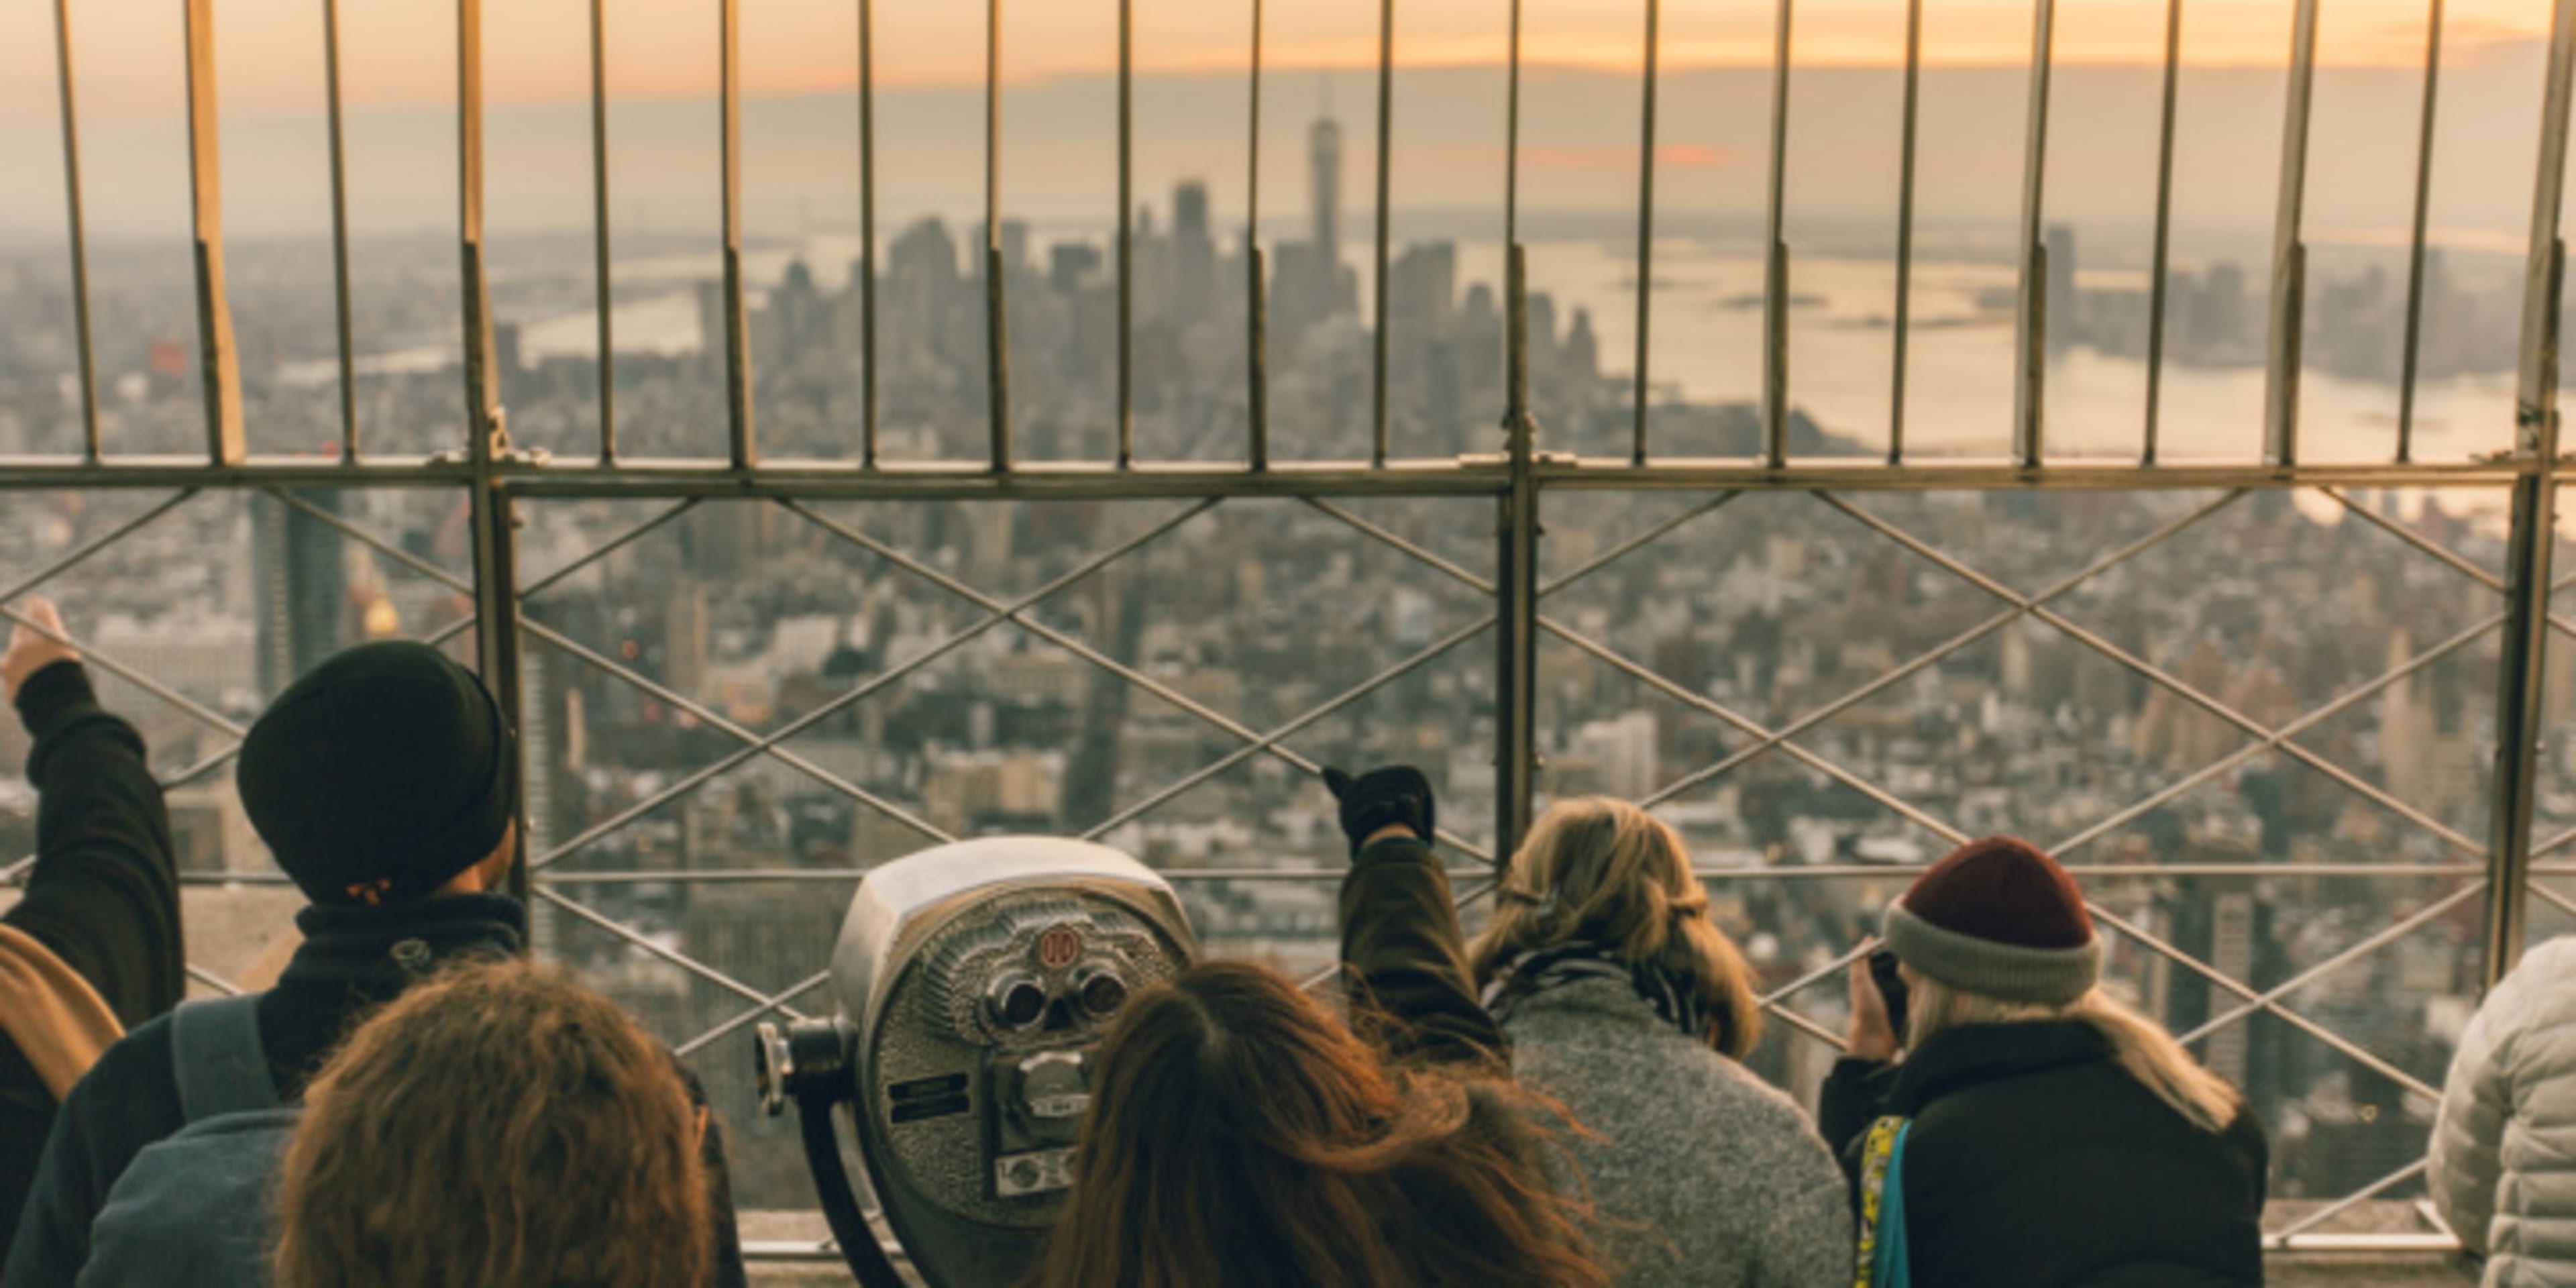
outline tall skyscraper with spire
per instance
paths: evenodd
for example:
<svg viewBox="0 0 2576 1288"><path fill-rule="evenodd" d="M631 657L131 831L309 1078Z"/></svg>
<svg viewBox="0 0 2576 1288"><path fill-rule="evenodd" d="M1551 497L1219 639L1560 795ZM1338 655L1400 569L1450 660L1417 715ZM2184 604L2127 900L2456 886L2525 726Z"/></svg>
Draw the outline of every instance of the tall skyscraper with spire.
<svg viewBox="0 0 2576 1288"><path fill-rule="evenodd" d="M1340 246L1342 129L1328 109L1312 123L1309 133L1309 181L1310 227L1305 241L1284 243L1275 249L1272 294L1273 331L1291 338L1334 316L1356 308L1356 276L1346 273Z"/></svg>

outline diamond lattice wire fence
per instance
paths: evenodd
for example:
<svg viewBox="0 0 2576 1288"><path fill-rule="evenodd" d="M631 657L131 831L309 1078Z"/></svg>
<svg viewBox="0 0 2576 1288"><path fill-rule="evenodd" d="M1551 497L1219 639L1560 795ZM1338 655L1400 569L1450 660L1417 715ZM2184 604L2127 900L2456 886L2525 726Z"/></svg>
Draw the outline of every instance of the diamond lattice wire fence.
<svg viewBox="0 0 2576 1288"><path fill-rule="evenodd" d="M2356 1202L2408 1193L2456 1027L2477 992L2493 677L2501 607L2496 534L2461 531L2425 493L2037 497L1764 495L1678 504L1623 543L1583 574L1626 581L1589 595L1572 580L1549 583L1554 656L1540 665L1564 704L1543 727L1576 755L1563 786L1647 799L1686 829L1730 905L1734 928L1766 963L1785 1037L1756 1058L1772 1077L1811 1088L1839 1035L1846 948L1916 864L1972 834L2011 830L2049 843L2085 880L2112 946L2110 983L2248 1089L2278 1137L2274 1182L2281 1238L2331 1228ZM1651 665L1620 651L1615 638L1659 598L1704 632Z"/></svg>
<svg viewBox="0 0 2576 1288"><path fill-rule="evenodd" d="M1558 497L1539 589L1542 790L1550 797L1602 791L1650 802L1683 830L1762 975L1777 1023L1756 1067L1808 1093L1834 1052L1849 945L1914 865L1968 834L2007 829L2047 840L2080 871L2113 944L2112 983L2249 1088L2281 1138L2275 1190L2285 1198L2404 1198L2451 1032L2475 996L2499 589L2495 532L2446 522L2426 492L1841 495L1800 492ZM794 1154L755 1120L737 1048L750 1022L828 1008L818 972L857 874L871 863L997 825L1097 836L1175 872L1212 944L1308 972L1330 961L1333 837L1315 766L1404 757L1435 767L1471 907L1490 857L1492 577L1475 568L1487 502L1305 499L1101 503L531 502L524 507L523 682L540 950L569 961L653 1020L711 1084L743 1134L747 1202L798 1205ZM455 641L473 625L452 493L275 492L127 497L49 525L44 591L116 607L75 635L153 738L182 814L205 987L273 971L291 904L229 802L227 751L281 664L238 635L153 654L138 568L240 579L243 565L306 570L311 582L233 588L309 624L273 632L306 645L390 631ZM1335 654L1279 659L1281 622L1330 611L1350 622ZM2330 1226L2331 1207L2276 1221L2283 1235ZM2219 550L2264 555L2213 577ZM248 560L190 558L247 541Z"/></svg>

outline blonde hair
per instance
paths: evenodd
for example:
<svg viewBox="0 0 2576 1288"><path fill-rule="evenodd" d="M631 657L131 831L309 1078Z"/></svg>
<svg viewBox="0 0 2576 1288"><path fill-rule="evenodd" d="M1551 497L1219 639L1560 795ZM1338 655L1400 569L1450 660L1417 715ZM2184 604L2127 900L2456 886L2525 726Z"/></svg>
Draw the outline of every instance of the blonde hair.
<svg viewBox="0 0 2576 1288"><path fill-rule="evenodd" d="M1601 944L1626 965L1657 967L1691 981L1712 1015L1706 1041L1719 1052L1740 1059L1758 1044L1762 1027L1761 1012L1750 986L1750 971L1736 945L1708 918L1709 899L1679 835L1664 821L1630 803L1602 796L1558 801L1539 818L1510 862L1492 922L1469 948L1469 965L1479 983L1489 982L1512 957L1580 940Z"/></svg>
<svg viewBox="0 0 2576 1288"><path fill-rule="evenodd" d="M2089 1023L2106 1038L2119 1065L2142 1085L2200 1129L2214 1133L2224 1131L2242 1110L2242 1095L2224 1079L2206 1069L2165 1029L2096 986L2070 1003L2052 1004L2007 1001L1957 988L1916 972L1912 976L1907 1046L1914 1050L1939 1031L1968 1025L2073 1020Z"/></svg>
<svg viewBox="0 0 2576 1288"><path fill-rule="evenodd" d="M281 1288L697 1288L710 1260L709 1190L698 1142L699 1121L674 1060L613 1003L554 971L509 961L462 967L415 986L358 1029L308 1088L304 1115L282 1165L276 1271Z"/></svg>

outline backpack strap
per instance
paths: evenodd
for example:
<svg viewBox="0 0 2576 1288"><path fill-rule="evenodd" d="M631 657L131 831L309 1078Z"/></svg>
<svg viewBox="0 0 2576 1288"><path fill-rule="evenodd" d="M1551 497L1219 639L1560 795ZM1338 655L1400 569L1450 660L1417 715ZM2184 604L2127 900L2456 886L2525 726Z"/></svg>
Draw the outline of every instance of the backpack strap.
<svg viewBox="0 0 2576 1288"><path fill-rule="evenodd" d="M257 1023L256 993L180 1005L171 1017L174 1070L184 1119L191 1124L220 1115L277 1108L279 1097L269 1070Z"/></svg>
<svg viewBox="0 0 2576 1288"><path fill-rule="evenodd" d="M1887 1116L1874 1121L1865 1136L1860 1179L1860 1205L1855 1288L1908 1288L1911 1270L1904 1215L1903 1146L1912 1123L1903 1117Z"/></svg>

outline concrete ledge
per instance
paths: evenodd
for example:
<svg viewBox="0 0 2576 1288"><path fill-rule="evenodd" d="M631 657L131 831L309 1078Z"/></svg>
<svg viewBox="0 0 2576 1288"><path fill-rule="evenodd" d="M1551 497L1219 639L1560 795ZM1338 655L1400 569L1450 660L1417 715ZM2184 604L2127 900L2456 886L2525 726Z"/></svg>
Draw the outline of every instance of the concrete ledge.
<svg viewBox="0 0 2576 1288"><path fill-rule="evenodd" d="M2267 1260L2267 1281L2271 1288L2477 1288L2476 1270L2456 1253L2310 1252L2273 1253ZM746 1243L813 1246L827 1235L818 1212L746 1212L740 1218ZM762 1260L752 1264L751 1283L767 1288L852 1284L851 1276L839 1262ZM2352 1213L2353 1224L2384 1229L2416 1223L2412 1203L2392 1202L2362 1205Z"/></svg>
<svg viewBox="0 0 2576 1288"><path fill-rule="evenodd" d="M2475 1288L2477 1277L2472 1271L2448 1263L2457 1260L2422 1256L2393 1257L2377 1254L2301 1254L2276 1255L2269 1261L2267 1281L2271 1288ZM749 1281L764 1288L805 1288L823 1285L850 1285L853 1281L846 1269L836 1264L755 1263Z"/></svg>

